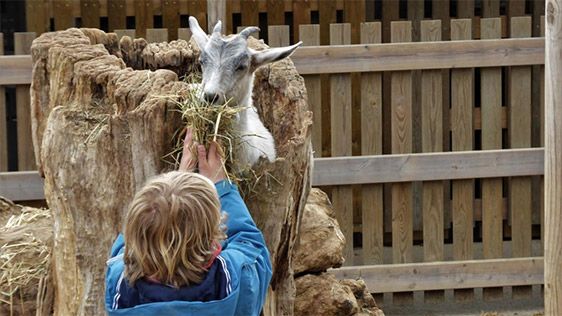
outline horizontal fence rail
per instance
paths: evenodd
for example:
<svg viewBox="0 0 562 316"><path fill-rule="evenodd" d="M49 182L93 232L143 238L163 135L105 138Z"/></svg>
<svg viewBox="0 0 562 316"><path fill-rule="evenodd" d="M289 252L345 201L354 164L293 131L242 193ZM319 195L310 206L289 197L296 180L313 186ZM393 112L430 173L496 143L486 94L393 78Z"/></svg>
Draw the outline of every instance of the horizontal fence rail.
<svg viewBox="0 0 562 316"><path fill-rule="evenodd" d="M540 175L544 174L544 151L541 147L531 149L516 149L437 153L406 154L347 157L315 158L312 176L312 185L317 186L404 182L478 178L486 178ZM0 173L0 195L16 201L43 199L43 181L37 172L33 171L26 172L8 172Z"/></svg>
<svg viewBox="0 0 562 316"><path fill-rule="evenodd" d="M476 288L480 287L513 286L544 284L544 262L542 257L530 257L527 258L473 260L442 262L416 263L346 267L330 270L332 274L341 279L353 279L362 278L371 292L376 293L413 291L432 290Z"/></svg>
<svg viewBox="0 0 562 316"><path fill-rule="evenodd" d="M300 47L291 58L300 74L319 74L380 71L398 71L405 70L459 68L513 66L544 64L544 38L526 38L522 39L478 40L441 42L431 42L355 45L313 46ZM0 85L17 84L31 84L31 57L28 55L0 56Z"/></svg>

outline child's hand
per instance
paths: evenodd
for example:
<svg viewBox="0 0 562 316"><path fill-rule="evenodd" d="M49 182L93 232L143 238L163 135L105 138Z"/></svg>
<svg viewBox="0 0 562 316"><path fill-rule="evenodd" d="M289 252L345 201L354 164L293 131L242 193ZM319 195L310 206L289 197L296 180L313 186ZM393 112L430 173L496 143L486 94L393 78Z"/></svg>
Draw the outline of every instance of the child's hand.
<svg viewBox="0 0 562 316"><path fill-rule="evenodd" d="M198 157L198 163L199 173L207 177L214 183L218 182L225 179L224 167L221 155L221 150L219 146L216 142L212 142L209 147L209 152L206 151L205 146L201 145L197 145Z"/></svg>
<svg viewBox="0 0 562 316"><path fill-rule="evenodd" d="M193 156L192 151L194 151L198 143L193 143L192 138L192 128L188 127L186 131L186 135L184 141L182 156L179 167L178 171L189 172L193 172L195 168L197 163L197 159Z"/></svg>

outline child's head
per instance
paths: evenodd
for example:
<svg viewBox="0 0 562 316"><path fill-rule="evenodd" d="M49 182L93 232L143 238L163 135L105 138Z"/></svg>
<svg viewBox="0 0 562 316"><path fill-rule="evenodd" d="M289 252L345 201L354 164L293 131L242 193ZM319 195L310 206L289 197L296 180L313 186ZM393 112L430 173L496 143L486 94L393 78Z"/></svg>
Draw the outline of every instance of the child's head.
<svg viewBox="0 0 562 316"><path fill-rule="evenodd" d="M188 284L199 283L202 279L205 268L218 244L225 236L221 227L222 223L219 198L213 184L206 178L198 174L174 171L153 178L137 193L131 203L126 217L125 232L125 249L124 260L126 267L125 272L128 281L132 283L143 277L153 277L164 283L179 287Z"/></svg>

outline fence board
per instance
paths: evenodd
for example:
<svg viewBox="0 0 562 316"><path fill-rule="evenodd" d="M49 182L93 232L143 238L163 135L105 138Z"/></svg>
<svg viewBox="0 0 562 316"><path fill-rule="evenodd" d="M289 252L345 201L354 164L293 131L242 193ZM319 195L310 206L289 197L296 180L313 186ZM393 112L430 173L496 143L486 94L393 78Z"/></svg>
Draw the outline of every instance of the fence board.
<svg viewBox="0 0 562 316"><path fill-rule="evenodd" d="M411 71L391 72L391 147L392 153L412 153L412 75ZM394 183L391 185L392 207L392 235L393 263L402 263L411 262L413 250L413 196L412 183ZM391 22L391 42L407 42L411 41L411 29L412 27L410 22ZM413 303L413 293L395 293L393 296L393 302L400 304Z"/></svg>
<svg viewBox="0 0 562 316"><path fill-rule="evenodd" d="M74 16L72 10L72 8L74 1L70 0L59 0L51 2L53 6L54 28L56 31L60 30L64 30L71 27L75 26L74 20Z"/></svg>
<svg viewBox="0 0 562 316"><path fill-rule="evenodd" d="M42 179L37 171L24 171L20 172L0 172L0 195L13 201L19 201L40 200L44 199L44 184Z"/></svg>
<svg viewBox="0 0 562 316"><path fill-rule="evenodd" d="M241 9L241 13L242 25L249 26L259 26L259 13L258 0L240 0Z"/></svg>
<svg viewBox="0 0 562 316"><path fill-rule="evenodd" d="M314 153L314 157L322 157L322 138L323 124L322 120L321 79L319 75L305 75L304 77L307 90L308 100L309 107L313 114L312 138L312 142ZM320 45L320 29L319 25L300 25L299 28L300 39L305 46L316 45Z"/></svg>
<svg viewBox="0 0 562 316"><path fill-rule="evenodd" d="M473 69L452 69L451 74L451 123L452 151L469 151L473 149L473 92L474 86L473 77L474 73ZM452 209L453 231L453 260L469 260L473 258L473 211L474 181L470 179L452 181ZM470 40L472 36L472 19L467 19L451 20L451 40ZM475 292L471 289L454 290L454 296L457 301L469 301L473 299Z"/></svg>
<svg viewBox="0 0 562 316"><path fill-rule="evenodd" d="M545 137L544 133L545 129L545 96L544 65L538 69L533 69L533 81L536 77L535 74L539 74L539 96L540 118L539 117L540 125L540 145L544 147L545 141ZM540 183L540 215L541 237L541 249L544 249L544 230L545 226L544 219L545 214L544 213L545 209L544 198L544 177ZM544 37L545 35L545 25L544 16L542 16L540 20L540 35Z"/></svg>
<svg viewBox="0 0 562 316"><path fill-rule="evenodd" d="M289 26L285 25L269 25L268 28L268 43L270 47L279 47L286 46L290 45L290 33Z"/></svg>
<svg viewBox="0 0 562 316"><path fill-rule="evenodd" d="M531 148L531 66L525 66L521 67L511 67L509 75L509 100L510 110L509 139L511 148ZM532 179L528 177L519 177L510 179L510 210L512 229L512 257L531 257L532 223ZM532 17L515 17L511 19L510 28L512 37L530 37L532 33ZM532 287L513 288L513 298L528 297L532 294Z"/></svg>
<svg viewBox="0 0 562 316"><path fill-rule="evenodd" d="M350 267L328 270L339 279L356 278L362 278L371 292L378 293L443 289L458 289L480 287L490 287L500 284L507 286L520 285L542 284L544 279L544 262L542 257L533 257L529 258L522 258L475 260L444 262L420 263Z"/></svg>
<svg viewBox="0 0 562 316"><path fill-rule="evenodd" d="M487 68L481 70L481 99L482 121L482 149L502 149L501 109L502 101L502 80L501 68ZM482 199L483 207L482 230L483 253L485 259L501 258L503 255L503 226L501 213L502 205L502 178L482 179ZM481 38L486 39L501 38L501 20L498 18L485 18L481 20ZM483 296L485 300L496 299L503 297L503 290L500 288L490 288L483 291Z"/></svg>
<svg viewBox="0 0 562 316"><path fill-rule="evenodd" d="M18 170L22 171L27 170L35 170L36 168L35 157L33 147L31 129L31 114L30 101L29 86L25 85L18 85L16 88L16 105L17 127L18 161ZM34 32L26 32L24 33L14 33L14 52L18 55L28 55L31 51L31 43L36 36Z"/></svg>
<svg viewBox="0 0 562 316"><path fill-rule="evenodd" d="M281 25L285 24L285 6L284 1L276 0L267 0L267 24L270 25Z"/></svg>
<svg viewBox="0 0 562 316"><path fill-rule="evenodd" d="M162 0L162 19L164 28L168 29L168 38L170 41L178 39L178 32L177 30L180 26L180 8L178 0Z"/></svg>
<svg viewBox="0 0 562 316"><path fill-rule="evenodd" d="M146 38L146 30L149 28L153 28L153 8L152 6L154 1L150 0L138 0L134 2L135 16L135 23L136 35L142 38Z"/></svg>
<svg viewBox="0 0 562 316"><path fill-rule="evenodd" d="M26 5L26 19L27 31L34 32L37 34L48 32L50 27L50 16L47 11L48 5L47 1L25 1Z"/></svg>
<svg viewBox="0 0 562 316"><path fill-rule="evenodd" d="M220 20L223 24L223 33L225 33L226 23L227 19L226 8L226 4L227 0L218 0L214 1L207 1L207 9L208 25L208 29L211 30L216 24Z"/></svg>
<svg viewBox="0 0 562 316"><path fill-rule="evenodd" d="M382 73L361 73L361 126L361 155L378 155L382 154ZM362 220L363 228L362 235L363 257L363 264L383 264L383 239L384 235L383 220L383 184L362 185L362 203L361 207L362 211ZM380 43L382 39L381 28L381 23L370 22L361 24L361 43Z"/></svg>
<svg viewBox="0 0 562 316"><path fill-rule="evenodd" d="M93 28L100 28L100 11L99 13L100 5L100 0L80 0L81 15L82 21L82 27Z"/></svg>
<svg viewBox="0 0 562 316"><path fill-rule="evenodd" d="M152 43L167 42L168 40L168 30L166 29L147 29L146 32L146 38L147 42Z"/></svg>
<svg viewBox="0 0 562 316"><path fill-rule="evenodd" d="M302 25L311 24L310 7L310 1L306 0L293 0L292 4L293 18L293 39L303 38L300 34L300 26Z"/></svg>
<svg viewBox="0 0 562 316"><path fill-rule="evenodd" d="M208 27L207 16L207 0L188 0L188 14L195 17L203 30L208 31L212 31L207 28ZM230 3L230 0L226 1Z"/></svg>
<svg viewBox="0 0 562 316"><path fill-rule="evenodd" d="M112 32L116 29L126 29L126 0L112 0L108 2L108 10L107 14L108 18L108 31Z"/></svg>
<svg viewBox="0 0 562 316"><path fill-rule="evenodd" d="M352 72L433 69L484 67L493 67L517 65L527 65L544 64L544 38L528 38L526 39L509 39L490 41L454 41L448 42L406 43L379 45L354 45L350 47L340 46L303 47L295 52L293 59L298 71L302 74L343 73Z"/></svg>
<svg viewBox="0 0 562 316"><path fill-rule="evenodd" d="M443 86L441 70L424 70L421 74L421 138L422 152L443 152ZM422 205L424 261L442 261L444 257L444 189L442 180L422 183ZM441 21L435 20L433 21L422 21L420 27L420 39L424 42L441 40ZM425 302L440 301L444 299L444 291L425 291L424 296Z"/></svg>
<svg viewBox="0 0 562 316"><path fill-rule="evenodd" d="M331 140L332 156L351 156L352 152L351 141L352 134L351 117L351 78L350 74L337 74L330 76L331 106ZM332 188L332 201L336 212L336 216L346 240L344 251L345 265L353 265L353 195L352 188L348 186L336 186ZM333 45L344 45L350 43L350 24L330 24L330 43Z"/></svg>
<svg viewBox="0 0 562 316"><path fill-rule="evenodd" d="M7 135L7 117L5 92L5 88L0 85L0 171L8 171L8 158ZM0 56L4 54L4 40L3 33L0 33Z"/></svg>
<svg viewBox="0 0 562 316"><path fill-rule="evenodd" d="M179 29L178 30L178 39L183 39L181 40L189 41L192 35L192 34L189 28L181 28Z"/></svg>

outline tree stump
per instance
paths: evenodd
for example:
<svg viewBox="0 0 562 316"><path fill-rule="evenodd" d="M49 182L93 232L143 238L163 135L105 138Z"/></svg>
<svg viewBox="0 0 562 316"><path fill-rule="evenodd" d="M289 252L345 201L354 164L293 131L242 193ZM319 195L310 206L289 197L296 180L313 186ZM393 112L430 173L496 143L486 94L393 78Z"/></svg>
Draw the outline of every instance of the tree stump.
<svg viewBox="0 0 562 316"><path fill-rule="evenodd" d="M168 43L149 44L143 39L118 38L115 34L92 29L69 29L65 31L42 34L32 45L33 75L31 91L32 130L38 168L45 179L45 196L53 213L54 231L53 267L56 288L54 308L57 315L100 315L104 313L104 286L105 264L111 244L123 226L124 213L136 190L140 188L147 178L165 171L169 168L161 159L174 148L174 134L183 124L173 102L160 96L181 95L187 91L188 85L177 79L196 68L197 52L192 44L181 40ZM300 219L310 187L311 142L310 137L311 114L308 110L304 82L290 60L286 59L259 70L256 75L253 99L262 119L275 137L279 159L271 164L263 162L258 166L259 172L266 171L273 177L263 177L246 199L249 209L262 230L271 253L274 274L264 312L268 315L293 315L295 289L291 259ZM258 49L264 45L254 40L251 45Z"/></svg>

